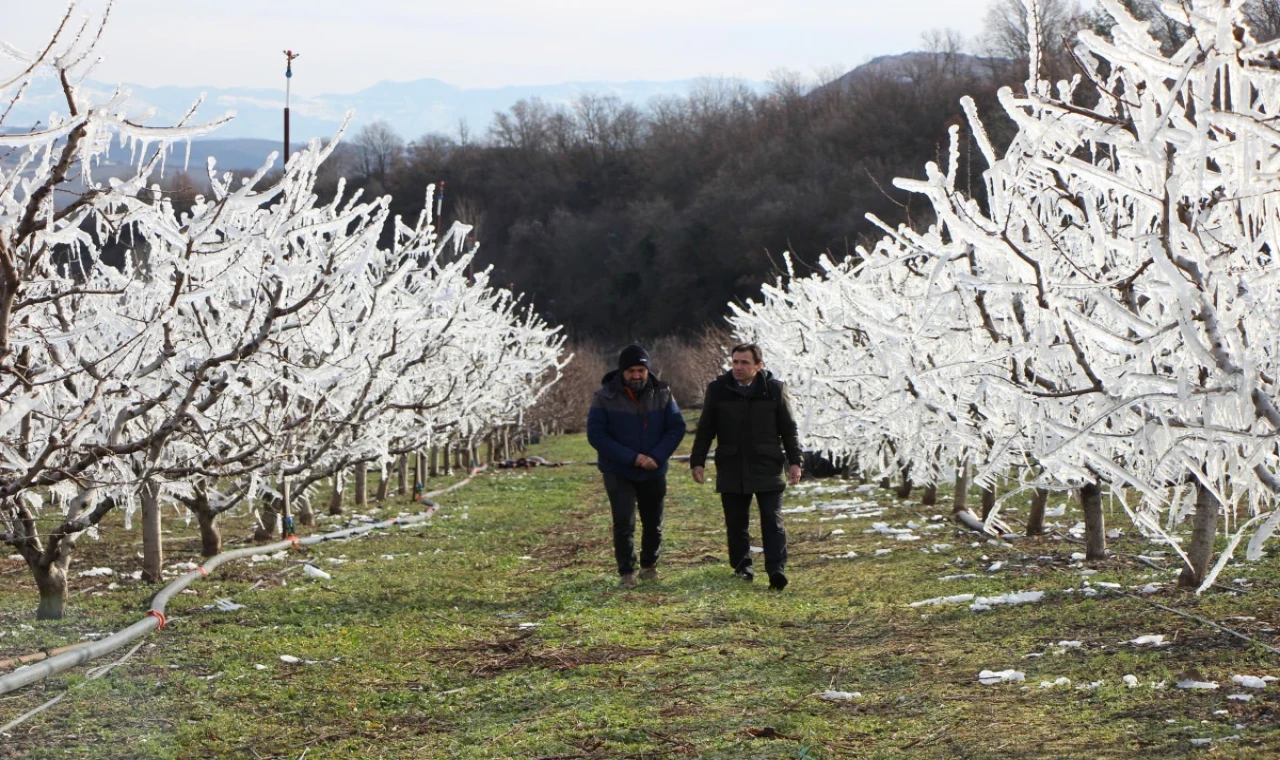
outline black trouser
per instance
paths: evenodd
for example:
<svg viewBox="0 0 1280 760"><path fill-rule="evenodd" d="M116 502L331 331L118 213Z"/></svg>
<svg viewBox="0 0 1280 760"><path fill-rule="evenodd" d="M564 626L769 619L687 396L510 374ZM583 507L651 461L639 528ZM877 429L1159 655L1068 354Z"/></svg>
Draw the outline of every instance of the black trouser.
<svg viewBox="0 0 1280 760"><path fill-rule="evenodd" d="M753 493L720 493L725 517L730 561L735 572L750 570L752 566L749 531L750 509ZM771 574L784 571L787 559L786 534L781 515L782 498L783 490L754 493L759 507L763 547L767 572Z"/></svg>
<svg viewBox="0 0 1280 760"><path fill-rule="evenodd" d="M648 480L634 481L606 472L603 476L606 491L612 508L613 540L616 561L620 575L634 572L636 564L634 537L636 514L638 510L642 526L640 566L646 568L655 567L660 551L666 483L665 477Z"/></svg>

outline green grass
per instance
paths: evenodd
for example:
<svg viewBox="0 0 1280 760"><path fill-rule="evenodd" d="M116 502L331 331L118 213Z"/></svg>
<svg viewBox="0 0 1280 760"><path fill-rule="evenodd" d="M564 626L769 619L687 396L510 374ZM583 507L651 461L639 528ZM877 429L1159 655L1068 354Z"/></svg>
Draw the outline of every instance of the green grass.
<svg viewBox="0 0 1280 760"><path fill-rule="evenodd" d="M712 487L693 485L682 465L672 468L661 581L622 592L612 566L608 509L595 468L580 466L487 474L449 497L432 523L302 552L334 576L324 583L306 579L291 560L228 566L170 604L172 623L106 678L84 683L85 669L0 698L0 724L81 682L67 700L0 739L0 758L616 758L958 758L1265 757L1280 754L1272 687L1247 703L1228 701L1231 675L1280 673L1280 657L1128 596L1081 596L1081 569L1069 560L1076 545L1042 538L992 546L945 523L916 543L864 532L872 519L819 521L820 512L788 515L792 586L780 594L732 578L724 558L722 516ZM139 583L75 577L67 620L36 622L34 588L19 562L0 561L0 659L77 641L85 634L119 629L145 612L152 589ZM1153 600L1212 619L1253 616L1227 624L1272 644L1279 579L1274 561L1228 568L1223 583L1244 575L1254 585L1239 594L1214 591L1198 598L1172 588L1171 579L1122 555L1101 565L1090 579L1139 586L1155 579L1169 584ZM73 572L100 564L132 572L139 533L124 530L116 515L98 542L86 539L77 551ZM1050 591L1044 602L972 613L966 605L912 608L908 602L957 593L995 594L1023 590ZM878 488L856 496L881 501L890 525L926 521L938 509L900 503ZM595 458L580 436L545 442L530 453L582 462ZM194 527L170 518L169 562L195 560ZM1223 684L1217 692L1182 692L1172 682L1193 665L1200 677ZM1026 684L978 685L980 669L1025 671ZM1142 650L1121 642L1148 633L1164 633L1174 645ZM1137 538L1121 538L1111 547L1128 555L1154 549ZM825 702L816 696L827 689L861 692L853 702ZM247 605L235 613L201 609L221 596ZM790 493L788 507L847 496ZM1232 736L1242 738L1194 749L1190 738ZM227 538L248 535L242 518L227 523ZM1064 676L1073 687L1040 689L1038 683ZM402 501L377 510L379 516L412 509ZM982 577L946 581L939 577L964 572ZM1009 564L997 574L984 572L997 559ZM1060 640L1082 640L1078 649L1056 647ZM315 663L285 665L286 653ZM1124 687L1125 674L1135 674L1142 686ZM783 738L752 738L766 727ZM823 558L852 550L856 559Z"/></svg>

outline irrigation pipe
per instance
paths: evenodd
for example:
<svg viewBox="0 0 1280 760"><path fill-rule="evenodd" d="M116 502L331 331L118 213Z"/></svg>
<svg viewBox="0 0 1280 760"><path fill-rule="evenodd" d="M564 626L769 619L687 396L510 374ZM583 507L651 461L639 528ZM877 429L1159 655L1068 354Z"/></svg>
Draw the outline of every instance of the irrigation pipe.
<svg viewBox="0 0 1280 760"><path fill-rule="evenodd" d="M205 577L222 564L255 555L315 545L328 541L349 539L380 529L398 525L407 525L425 521L433 516L438 507L433 502L425 501L429 508L425 512L299 539L294 537L276 543L223 553L209 559L201 566L184 574L157 593L146 616L132 625L109 636L76 649L19 669L0 678L0 696L108 654L165 625L165 610L168 602L193 582ZM469 471L467 478L452 486L425 494L417 498L424 500L449 493L468 484L484 467Z"/></svg>

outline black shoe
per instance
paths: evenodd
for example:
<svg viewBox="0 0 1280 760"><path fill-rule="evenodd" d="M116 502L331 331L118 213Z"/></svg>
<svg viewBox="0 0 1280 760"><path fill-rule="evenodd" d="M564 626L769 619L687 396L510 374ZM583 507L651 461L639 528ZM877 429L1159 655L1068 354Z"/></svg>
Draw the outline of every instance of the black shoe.
<svg viewBox="0 0 1280 760"><path fill-rule="evenodd" d="M749 583L754 580L754 571L748 568L734 572L734 576Z"/></svg>
<svg viewBox="0 0 1280 760"><path fill-rule="evenodd" d="M785 574L781 572L769 573L769 584L771 589L781 591L787 586L789 581Z"/></svg>

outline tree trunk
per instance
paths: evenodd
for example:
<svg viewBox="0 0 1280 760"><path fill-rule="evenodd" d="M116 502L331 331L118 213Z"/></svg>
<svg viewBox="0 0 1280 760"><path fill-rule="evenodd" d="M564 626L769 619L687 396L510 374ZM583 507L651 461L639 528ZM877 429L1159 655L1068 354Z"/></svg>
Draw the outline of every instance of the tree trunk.
<svg viewBox="0 0 1280 760"><path fill-rule="evenodd" d="M398 495L402 497L406 497L410 495L410 489L408 473L409 471L409 461L408 454L401 454L397 462L398 490Z"/></svg>
<svg viewBox="0 0 1280 760"><path fill-rule="evenodd" d="M356 465L355 474L355 506L358 508L365 508L368 504L368 477L367 464L362 462Z"/></svg>
<svg viewBox="0 0 1280 760"><path fill-rule="evenodd" d="M282 518L281 525L282 537L288 538L294 534L293 503L290 483L287 478L281 477L279 482L281 497L279 501L279 508Z"/></svg>
<svg viewBox="0 0 1280 760"><path fill-rule="evenodd" d="M257 541L268 541L273 538L279 525L278 514L275 507L275 499L269 495L264 494L261 499L258 516L259 523L255 528L253 539Z"/></svg>
<svg viewBox="0 0 1280 760"><path fill-rule="evenodd" d="M962 512L967 509L967 494L969 483L969 468L967 463L963 463L957 470L953 500L953 514Z"/></svg>
<svg viewBox="0 0 1280 760"><path fill-rule="evenodd" d="M212 557L218 555L221 551L221 535L216 523L216 515L210 510L201 510L196 513L201 539L201 554L205 557Z"/></svg>
<svg viewBox="0 0 1280 760"><path fill-rule="evenodd" d="M937 495L938 487L936 483L931 483L926 485L922 493L921 499L921 503L926 506L934 506L937 502Z"/></svg>
<svg viewBox="0 0 1280 760"><path fill-rule="evenodd" d="M913 487L913 484L910 478L910 466L906 466L902 471L901 476L901 482L896 492L897 497L901 499L905 499L909 498Z"/></svg>
<svg viewBox="0 0 1280 760"><path fill-rule="evenodd" d="M1211 490L1197 482L1196 507L1194 518L1192 540L1186 554L1192 565L1184 568L1178 580L1178 585L1182 587L1200 587L1212 563L1214 541L1220 509L1220 503Z"/></svg>
<svg viewBox="0 0 1280 760"><path fill-rule="evenodd" d="M65 567L65 561L56 561L47 568L33 567L33 573L40 595L40 600L37 612L37 620L60 620L65 616L67 592L67 579Z"/></svg>
<svg viewBox="0 0 1280 760"><path fill-rule="evenodd" d="M990 488L983 487L980 491L982 510L982 516L985 521L994 508L996 501L996 492L994 487Z"/></svg>
<svg viewBox="0 0 1280 760"><path fill-rule="evenodd" d="M1050 493L1048 489L1035 489L1031 502L1026 531L1027 536L1036 536L1044 533L1044 515Z"/></svg>
<svg viewBox="0 0 1280 760"><path fill-rule="evenodd" d="M428 464L428 477L435 478L440 476L439 457L439 449L437 445L430 446Z"/></svg>
<svg viewBox="0 0 1280 760"><path fill-rule="evenodd" d="M889 489L892 487L892 483L891 478L886 476L882 478L879 483L879 488L884 489Z"/></svg>
<svg viewBox="0 0 1280 760"><path fill-rule="evenodd" d="M383 464L384 469L380 470L380 476L376 499L380 502L387 500L389 493L389 489L391 480L389 471Z"/></svg>
<svg viewBox="0 0 1280 760"><path fill-rule="evenodd" d="M1105 524L1101 495L1101 490L1099 484L1091 482L1085 484L1080 491L1081 501L1085 519L1086 559L1090 561L1101 560L1105 558L1106 551Z"/></svg>
<svg viewBox="0 0 1280 760"><path fill-rule="evenodd" d="M445 443L441 450L442 468L442 475L452 475L452 447L451 443Z"/></svg>
<svg viewBox="0 0 1280 760"><path fill-rule="evenodd" d="M338 470L332 477L332 490L328 507L328 514L332 516L343 515L343 494L344 480L342 471Z"/></svg>
<svg viewBox="0 0 1280 760"><path fill-rule="evenodd" d="M163 548L161 530L161 510L159 498L159 485L151 480L146 480L141 491L141 511L143 546L142 579L149 583L155 583L161 580L163 561Z"/></svg>
<svg viewBox="0 0 1280 760"><path fill-rule="evenodd" d="M510 428L505 425L502 429L502 460L511 460Z"/></svg>
<svg viewBox="0 0 1280 760"><path fill-rule="evenodd" d="M494 460L495 444L495 433L491 431L485 440L485 454L484 461L491 464Z"/></svg>
<svg viewBox="0 0 1280 760"><path fill-rule="evenodd" d="M313 526L316 524L314 511L311 506L310 498L305 496L296 500L296 509L293 508L294 502L290 495L291 512L296 511L297 515L297 524L304 526Z"/></svg>

